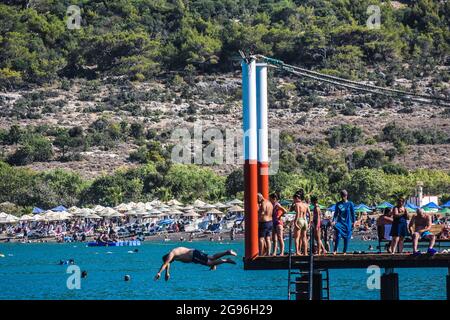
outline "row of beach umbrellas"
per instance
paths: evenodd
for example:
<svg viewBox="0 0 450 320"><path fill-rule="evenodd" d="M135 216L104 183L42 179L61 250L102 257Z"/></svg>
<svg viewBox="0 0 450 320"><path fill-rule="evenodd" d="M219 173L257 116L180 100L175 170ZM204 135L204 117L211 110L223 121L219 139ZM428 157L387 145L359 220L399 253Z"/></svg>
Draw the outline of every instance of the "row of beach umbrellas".
<svg viewBox="0 0 450 320"><path fill-rule="evenodd" d="M196 200L192 205L186 205L176 200L172 200L165 203L155 199L153 202L123 203L113 208L99 205L92 208L85 208L71 207L67 209L63 206L59 206L46 211L38 207L33 208L32 213L23 216L19 219L15 217L1 220L8 221L3 223L13 223L19 221L61 221L76 218L102 219L103 218L119 218L127 216L131 216L141 218L153 218L164 219L172 216L181 216L191 218L197 218L201 216L200 212L205 214L214 215L225 215L225 209L229 212L244 212L243 208L238 205L243 205L243 200L235 199L226 203L217 202L211 205L200 200Z"/></svg>

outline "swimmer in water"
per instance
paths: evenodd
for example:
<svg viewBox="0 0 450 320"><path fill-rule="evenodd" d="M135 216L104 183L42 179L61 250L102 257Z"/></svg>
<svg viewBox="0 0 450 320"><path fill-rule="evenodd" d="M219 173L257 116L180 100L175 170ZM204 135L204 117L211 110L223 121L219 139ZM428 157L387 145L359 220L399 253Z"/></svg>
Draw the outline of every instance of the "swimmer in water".
<svg viewBox="0 0 450 320"><path fill-rule="evenodd" d="M161 274L165 269L165 280L168 281L170 277L169 271L170 269L170 264L175 261L178 261L186 263L192 263L204 265L210 267L211 270L215 270L217 265L224 264L222 263L237 264L234 260L227 258L226 260L221 258L227 255L237 256L236 252L232 250L228 250L224 252L213 254L215 255L209 255L205 253L195 249L191 249L183 247L177 247L162 257L163 263L159 271L155 276L155 280L160 280Z"/></svg>

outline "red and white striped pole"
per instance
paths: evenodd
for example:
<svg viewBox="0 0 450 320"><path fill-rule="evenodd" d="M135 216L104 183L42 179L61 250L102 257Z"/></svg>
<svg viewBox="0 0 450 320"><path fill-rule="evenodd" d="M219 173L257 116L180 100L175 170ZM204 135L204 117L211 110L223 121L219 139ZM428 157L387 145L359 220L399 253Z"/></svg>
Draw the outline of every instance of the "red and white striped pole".
<svg viewBox="0 0 450 320"><path fill-rule="evenodd" d="M256 94L256 63L254 59L249 62L242 61L242 82L243 114L243 125L244 137L243 141L244 153L244 198L245 220L245 259L248 260L255 258L259 253L258 240L258 205L257 200L258 186L257 153L257 117Z"/></svg>
<svg viewBox="0 0 450 320"><path fill-rule="evenodd" d="M257 150L258 158L258 190L267 200L269 196L269 181L268 142L268 110L267 87L267 64L256 64L256 77L257 87L256 91L257 97L256 99L257 103L257 107L258 151Z"/></svg>

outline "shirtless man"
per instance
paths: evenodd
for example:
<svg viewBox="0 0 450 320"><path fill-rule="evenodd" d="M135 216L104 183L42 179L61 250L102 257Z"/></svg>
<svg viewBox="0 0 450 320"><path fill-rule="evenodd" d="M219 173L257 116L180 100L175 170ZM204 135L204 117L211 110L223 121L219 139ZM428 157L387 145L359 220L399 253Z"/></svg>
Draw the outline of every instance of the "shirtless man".
<svg viewBox="0 0 450 320"><path fill-rule="evenodd" d="M410 221L409 225L409 229L412 235L413 245L413 255L419 255L422 253L418 249L418 243L419 239L427 239L430 241L429 246L427 253L433 255L437 252L433 247L435 243L436 238L434 234L430 232L432 221L431 216L425 213L423 209L419 208L416 212L416 216L415 214Z"/></svg>
<svg viewBox="0 0 450 320"><path fill-rule="evenodd" d="M229 259L220 259L224 256L229 255L233 256L237 256L236 252L232 250L228 250L224 252L214 254L212 256L198 250L182 247L177 247L162 257L163 263L159 271L155 276L155 280L160 280L161 274L165 269L165 280L168 281L170 277L169 271L170 269L170 264L175 261L179 261L185 263L192 263L204 265L210 267L211 270L215 270L217 265L224 264L222 263L236 264L235 260Z"/></svg>
<svg viewBox="0 0 450 320"><path fill-rule="evenodd" d="M258 215L259 227L258 231L259 235L259 255L265 255L269 256L271 253L271 241L273 225L272 215L273 211L273 206L270 201L265 199L261 193L258 193L258 202L259 206Z"/></svg>
<svg viewBox="0 0 450 320"><path fill-rule="evenodd" d="M301 255L303 250L305 255L309 254L308 253L308 248L307 231L309 226L306 217L308 213L310 216L310 211L309 207L304 200L305 200L305 197L303 189L301 189L294 194L293 199L293 211L296 213L294 221L294 239L296 251L296 255Z"/></svg>

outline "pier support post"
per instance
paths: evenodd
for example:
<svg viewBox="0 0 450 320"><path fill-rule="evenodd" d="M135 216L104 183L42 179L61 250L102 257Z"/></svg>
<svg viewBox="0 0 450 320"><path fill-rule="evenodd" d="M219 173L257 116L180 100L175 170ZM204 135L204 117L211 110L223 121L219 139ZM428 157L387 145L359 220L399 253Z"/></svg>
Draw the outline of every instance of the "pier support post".
<svg viewBox="0 0 450 320"><path fill-rule="evenodd" d="M446 284L447 300L449 300L450 302L450 268L448 268L448 275L446 277Z"/></svg>
<svg viewBox="0 0 450 320"><path fill-rule="evenodd" d="M242 89L243 111L243 127L244 135L243 139L244 155L244 203L245 213L244 217L245 221L245 259L250 260L256 257L259 253L258 234L258 205L257 201L258 185L257 158L257 116L256 93L256 63L254 59L247 63L243 60L242 65Z"/></svg>
<svg viewBox="0 0 450 320"><path fill-rule="evenodd" d="M398 274L394 273L394 269L392 268L386 268L385 272L381 277L381 291L380 289L381 300L399 300L399 287Z"/></svg>
<svg viewBox="0 0 450 320"><path fill-rule="evenodd" d="M296 292L298 292L296 295L296 300L308 300L309 298L308 290L309 290L308 280L310 275L306 274L296 278ZM323 290L322 283L323 285L322 273L319 271L314 271L313 276L313 300L323 300Z"/></svg>

